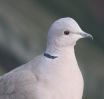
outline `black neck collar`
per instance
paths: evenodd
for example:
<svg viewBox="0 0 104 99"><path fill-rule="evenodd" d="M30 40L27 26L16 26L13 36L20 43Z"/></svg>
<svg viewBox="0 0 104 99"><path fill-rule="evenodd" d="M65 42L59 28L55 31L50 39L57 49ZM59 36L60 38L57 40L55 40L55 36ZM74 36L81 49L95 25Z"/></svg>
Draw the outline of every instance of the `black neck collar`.
<svg viewBox="0 0 104 99"><path fill-rule="evenodd" d="M59 58L57 56L53 56L47 53L44 53L44 56L48 58L52 59Z"/></svg>

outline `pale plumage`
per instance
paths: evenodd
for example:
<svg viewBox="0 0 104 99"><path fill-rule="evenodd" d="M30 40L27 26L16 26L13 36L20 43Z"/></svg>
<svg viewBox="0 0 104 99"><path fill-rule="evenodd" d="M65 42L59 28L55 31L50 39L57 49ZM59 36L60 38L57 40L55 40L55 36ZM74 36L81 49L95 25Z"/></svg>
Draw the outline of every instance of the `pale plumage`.
<svg viewBox="0 0 104 99"><path fill-rule="evenodd" d="M47 54L42 54L36 57L31 61L26 64L23 65L0 77L0 99L82 99L83 89L83 80L82 75L78 66L75 56L74 51L74 47L76 43L77 40L84 37L93 37L89 34L88 34L81 30L79 26L75 20L71 18L67 17L68 18L62 18L58 20L53 23L49 30L48 35L47 47L45 53ZM67 31L66 33L64 32Z"/></svg>

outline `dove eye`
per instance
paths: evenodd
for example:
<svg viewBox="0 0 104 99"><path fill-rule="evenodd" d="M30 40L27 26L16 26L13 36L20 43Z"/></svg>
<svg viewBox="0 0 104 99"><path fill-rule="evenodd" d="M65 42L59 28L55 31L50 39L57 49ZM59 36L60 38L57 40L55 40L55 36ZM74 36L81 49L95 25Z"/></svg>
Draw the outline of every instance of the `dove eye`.
<svg viewBox="0 0 104 99"><path fill-rule="evenodd" d="M70 31L64 31L65 36L66 35L69 35L70 33Z"/></svg>

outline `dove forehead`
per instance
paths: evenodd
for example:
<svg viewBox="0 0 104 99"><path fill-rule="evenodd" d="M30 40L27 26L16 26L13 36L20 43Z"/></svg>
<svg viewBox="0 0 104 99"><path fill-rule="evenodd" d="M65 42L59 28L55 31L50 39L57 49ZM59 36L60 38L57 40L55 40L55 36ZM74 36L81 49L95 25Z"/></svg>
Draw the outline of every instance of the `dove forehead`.
<svg viewBox="0 0 104 99"><path fill-rule="evenodd" d="M72 18L68 17L64 18L62 18L57 20L51 25L50 30L50 31L54 32L59 31L70 30L70 32L78 32L82 31L80 27L76 21Z"/></svg>

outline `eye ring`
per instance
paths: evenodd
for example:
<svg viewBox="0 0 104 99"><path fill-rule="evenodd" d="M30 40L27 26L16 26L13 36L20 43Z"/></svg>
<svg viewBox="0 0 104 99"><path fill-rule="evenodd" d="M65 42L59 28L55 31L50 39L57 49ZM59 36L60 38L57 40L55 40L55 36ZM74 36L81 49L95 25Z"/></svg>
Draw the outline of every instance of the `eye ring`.
<svg viewBox="0 0 104 99"><path fill-rule="evenodd" d="M64 31L65 36L66 35L69 35L70 33L70 31Z"/></svg>

